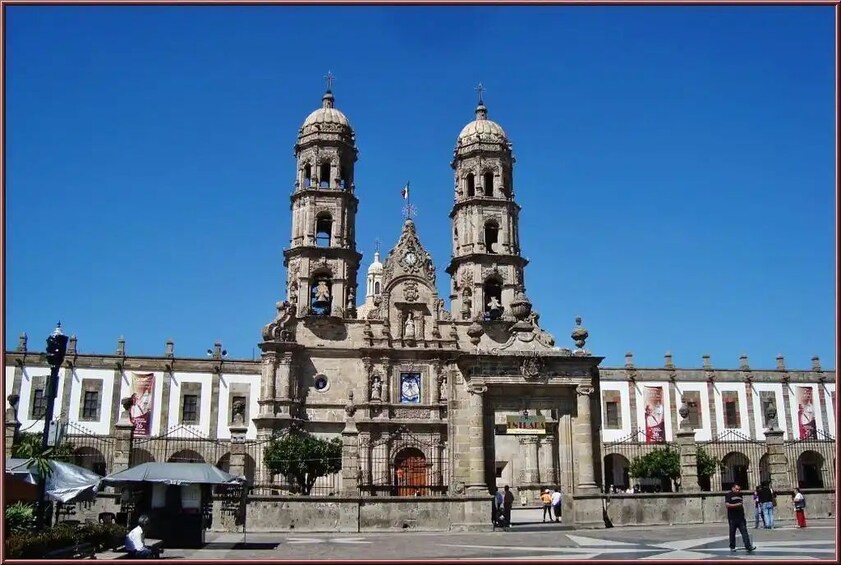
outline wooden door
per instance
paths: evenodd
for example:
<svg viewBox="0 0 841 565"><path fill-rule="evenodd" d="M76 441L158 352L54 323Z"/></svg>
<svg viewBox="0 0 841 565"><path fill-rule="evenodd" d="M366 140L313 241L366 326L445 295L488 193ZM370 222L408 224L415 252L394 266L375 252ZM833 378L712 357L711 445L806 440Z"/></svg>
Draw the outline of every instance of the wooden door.
<svg viewBox="0 0 841 565"><path fill-rule="evenodd" d="M410 448L401 451L397 456L395 462L396 472L397 492L398 496L415 496L427 494L427 474L428 466L424 454L419 450L415 448Z"/></svg>

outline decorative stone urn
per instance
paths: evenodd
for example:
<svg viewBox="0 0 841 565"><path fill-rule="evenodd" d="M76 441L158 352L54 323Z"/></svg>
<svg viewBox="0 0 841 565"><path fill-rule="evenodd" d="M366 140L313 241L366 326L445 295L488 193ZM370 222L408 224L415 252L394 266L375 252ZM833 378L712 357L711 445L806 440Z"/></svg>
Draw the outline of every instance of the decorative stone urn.
<svg viewBox="0 0 841 565"><path fill-rule="evenodd" d="M484 330L482 326L478 321L479 320L474 320L467 330L467 334L470 338L471 343L474 345L478 345L483 334Z"/></svg>
<svg viewBox="0 0 841 565"><path fill-rule="evenodd" d="M510 310L517 321L523 321L528 317L532 310L532 305L522 290L518 290L513 301L510 303Z"/></svg>

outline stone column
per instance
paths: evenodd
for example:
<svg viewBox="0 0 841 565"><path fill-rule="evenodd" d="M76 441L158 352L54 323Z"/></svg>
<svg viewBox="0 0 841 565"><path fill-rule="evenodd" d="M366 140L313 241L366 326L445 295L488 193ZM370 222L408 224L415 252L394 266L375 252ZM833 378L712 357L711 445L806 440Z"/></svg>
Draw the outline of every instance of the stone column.
<svg viewBox="0 0 841 565"><path fill-rule="evenodd" d="M712 367L709 355L703 355L703 365L707 382L708 404L708 416L710 424L711 436L714 439L718 433L716 413L715 392L715 373ZM720 489L720 485L717 487L713 487L714 491Z"/></svg>
<svg viewBox="0 0 841 565"><path fill-rule="evenodd" d="M474 384L469 387L468 409L469 413L468 417L469 459L468 488L486 490L487 488L485 473L483 428L484 394L487 390L487 386L480 384Z"/></svg>
<svg viewBox="0 0 841 565"><path fill-rule="evenodd" d="M440 401L440 397L442 377L442 366L438 363L433 365L432 379L430 379L431 393L430 403L436 404Z"/></svg>
<svg viewBox="0 0 841 565"><path fill-rule="evenodd" d="M114 456L110 466L109 473L119 472L129 468L130 464L130 456L132 448L132 443L134 427L130 421L128 411L131 405L131 398L124 398L121 402L123 409L119 419L115 425L115 445Z"/></svg>
<svg viewBox="0 0 841 565"><path fill-rule="evenodd" d="M792 420L791 412L790 389L790 376L785 372L782 377L782 387L783 397L782 418L780 419L780 423L783 430L787 430L790 438L796 437L793 430L795 424Z"/></svg>
<svg viewBox="0 0 841 565"><path fill-rule="evenodd" d="M578 478L576 491L596 491L598 488L595 482L592 418L591 405L594 387L590 385L580 385L576 388L577 398L577 413L574 438L576 455L575 454Z"/></svg>
<svg viewBox="0 0 841 565"><path fill-rule="evenodd" d="M695 441L695 431L688 419L688 408L685 404L681 403L679 414L681 420L679 428L676 434L676 439L680 454L680 475L681 479L680 488L681 492L696 492L700 490L700 486L698 482L697 463L697 445Z"/></svg>
<svg viewBox="0 0 841 565"><path fill-rule="evenodd" d="M288 352L283 352L278 360L277 367L275 374L275 390L278 397L283 400L289 400L291 397L292 389L291 376L292 354Z"/></svg>
<svg viewBox="0 0 841 565"><path fill-rule="evenodd" d="M765 433L765 437L766 451L771 479L771 486L776 491L783 491L791 489L792 487L788 463L783 444L783 431L779 429L768 429Z"/></svg>
<svg viewBox="0 0 841 565"><path fill-rule="evenodd" d="M539 472L539 478L540 482L548 486L558 486L558 481L553 448L556 437L552 434L548 434L540 439Z"/></svg>
<svg viewBox="0 0 841 565"><path fill-rule="evenodd" d="M19 398L18 394L11 394L7 397L10 407L6 409L5 416L5 456L7 459L12 457L12 450L17 440L21 424L17 418Z"/></svg>
<svg viewBox="0 0 841 565"><path fill-rule="evenodd" d="M273 409L271 401L276 397L275 384L276 362L276 354L272 351L268 351L263 354L261 373L261 382L260 399L265 402L261 406L261 414L266 415L273 415Z"/></svg>
<svg viewBox="0 0 841 565"><path fill-rule="evenodd" d="M637 421L637 406L636 383L636 369L634 365L633 355L632 351L625 354L625 368L629 391L629 404L630 416L629 420L631 429L633 431L637 429L639 425Z"/></svg>

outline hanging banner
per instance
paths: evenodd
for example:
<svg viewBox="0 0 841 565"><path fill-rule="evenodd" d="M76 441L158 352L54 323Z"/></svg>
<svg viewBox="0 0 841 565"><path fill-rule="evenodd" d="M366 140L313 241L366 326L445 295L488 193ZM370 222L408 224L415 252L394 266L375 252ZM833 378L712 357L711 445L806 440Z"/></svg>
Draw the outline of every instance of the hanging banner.
<svg viewBox="0 0 841 565"><path fill-rule="evenodd" d="M796 386L795 390L798 409L799 439L813 439L817 438L816 427L815 412L813 402L813 391L812 387L802 386Z"/></svg>
<svg viewBox="0 0 841 565"><path fill-rule="evenodd" d="M154 396L154 373L132 373L131 390L131 395L132 405L129 410L129 414L130 420L134 427L134 436L149 436L151 432L153 400Z"/></svg>
<svg viewBox="0 0 841 565"><path fill-rule="evenodd" d="M531 434L542 435L546 434L545 423L545 416L540 415L530 416L523 416L521 415L513 416L508 415L507 418L507 434Z"/></svg>
<svg viewBox="0 0 841 565"><path fill-rule="evenodd" d="M666 439L665 428L665 412L663 404L663 387L644 386L644 393L646 443L664 443Z"/></svg>

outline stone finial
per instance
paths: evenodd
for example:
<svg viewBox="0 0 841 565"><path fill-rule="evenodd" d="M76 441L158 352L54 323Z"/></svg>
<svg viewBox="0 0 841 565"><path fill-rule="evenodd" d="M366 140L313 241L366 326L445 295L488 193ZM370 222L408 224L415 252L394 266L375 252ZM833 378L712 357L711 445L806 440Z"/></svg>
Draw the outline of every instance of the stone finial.
<svg viewBox="0 0 841 565"><path fill-rule="evenodd" d="M174 342L172 338L169 338L166 342L165 347L165 351L164 356L169 358L173 358L174 356Z"/></svg>
<svg viewBox="0 0 841 565"><path fill-rule="evenodd" d="M674 367L673 357L672 352L668 351L665 353L664 360L664 364L665 368L669 369L673 369Z"/></svg>
<svg viewBox="0 0 841 565"><path fill-rule="evenodd" d="M687 404L685 396L681 396L681 404L679 408L678 412L682 420L679 425L680 429L690 429L690 424L688 419L689 411L688 404Z"/></svg>
<svg viewBox="0 0 841 565"><path fill-rule="evenodd" d="M711 363L711 359L709 354L705 354L702 356L703 364L703 369L706 369L710 370L713 368Z"/></svg>
<svg viewBox="0 0 841 565"><path fill-rule="evenodd" d="M75 335L71 335L69 339L66 354L69 356L77 354L77 338Z"/></svg>
<svg viewBox="0 0 841 565"><path fill-rule="evenodd" d="M470 340L473 345L478 345L484 332L484 329L477 319L474 320L467 330L467 335L469 336Z"/></svg>
<svg viewBox="0 0 841 565"><path fill-rule="evenodd" d="M10 406L6 409L5 416L5 423L18 423L17 415L18 411L18 404L20 399L19 395L15 394L11 394L7 396L7 400Z"/></svg>
<svg viewBox="0 0 841 565"><path fill-rule="evenodd" d="M747 354L742 354L740 355L739 360L739 366L740 370L745 371L750 371L750 368Z"/></svg>
<svg viewBox="0 0 841 565"><path fill-rule="evenodd" d="M575 319L576 326L571 334L571 338L572 338L576 346L578 351L583 351L585 344L586 340L589 336L588 332L582 325L582 319L579 315Z"/></svg>
<svg viewBox="0 0 841 565"><path fill-rule="evenodd" d="M348 396L348 400L344 408L348 418L352 418L355 413L357 409L356 405L354 404L353 397L353 391L349 391Z"/></svg>
<svg viewBox="0 0 841 565"><path fill-rule="evenodd" d="M628 369L634 368L634 360L633 353L631 352L626 352L625 355L625 368Z"/></svg>
<svg viewBox="0 0 841 565"><path fill-rule="evenodd" d="M232 406L232 420L235 425L240 425L244 424L245 402L239 401L234 402Z"/></svg>
<svg viewBox="0 0 841 565"><path fill-rule="evenodd" d="M776 356L776 369L782 371L786 370L784 357L781 353Z"/></svg>
<svg viewBox="0 0 841 565"><path fill-rule="evenodd" d="M812 364L812 371L815 372L822 372L822 369L820 361L819 356L816 355L811 358Z"/></svg>
<svg viewBox="0 0 841 565"><path fill-rule="evenodd" d="M117 344L116 355L123 357L125 357L125 339L122 335L118 339Z"/></svg>
<svg viewBox="0 0 841 565"><path fill-rule="evenodd" d="M17 352L27 352L27 347L28 337L26 333L22 333L19 337L17 348Z"/></svg>
<svg viewBox="0 0 841 565"><path fill-rule="evenodd" d="M768 427L768 431L775 431L778 425L777 420L777 411L775 405L771 402L767 402L765 408L765 412L766 420Z"/></svg>

